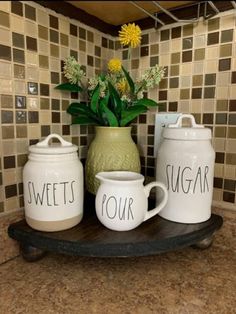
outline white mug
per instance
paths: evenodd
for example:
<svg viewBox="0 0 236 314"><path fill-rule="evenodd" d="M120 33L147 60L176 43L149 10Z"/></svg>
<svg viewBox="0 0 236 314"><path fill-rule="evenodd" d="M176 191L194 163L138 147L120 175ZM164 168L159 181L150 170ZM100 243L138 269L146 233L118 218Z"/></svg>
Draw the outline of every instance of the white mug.
<svg viewBox="0 0 236 314"><path fill-rule="evenodd" d="M163 209L167 202L168 196L167 190L164 184L159 182L152 182L143 187L144 176L137 173L125 171L112 171L110 172L101 172L96 175L96 178L100 180L101 183L97 192L95 203L96 213L99 220L103 225L112 230L119 231L127 231L135 228L145 221L157 214ZM148 212L148 198L150 191L153 187L158 187L162 189L163 193L163 198L158 206Z"/></svg>

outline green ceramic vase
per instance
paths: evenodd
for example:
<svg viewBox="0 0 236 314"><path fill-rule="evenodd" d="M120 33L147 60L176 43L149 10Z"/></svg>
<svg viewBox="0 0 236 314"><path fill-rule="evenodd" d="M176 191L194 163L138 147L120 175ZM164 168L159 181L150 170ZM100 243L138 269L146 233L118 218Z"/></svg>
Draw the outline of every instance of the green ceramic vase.
<svg viewBox="0 0 236 314"><path fill-rule="evenodd" d="M98 172L105 171L131 171L139 173L141 169L139 152L136 145L133 140L131 136L131 127L103 127L97 126L95 128L96 134L94 139L91 143L88 152L85 169L85 178L87 191L95 195L99 186L99 180L94 177Z"/></svg>

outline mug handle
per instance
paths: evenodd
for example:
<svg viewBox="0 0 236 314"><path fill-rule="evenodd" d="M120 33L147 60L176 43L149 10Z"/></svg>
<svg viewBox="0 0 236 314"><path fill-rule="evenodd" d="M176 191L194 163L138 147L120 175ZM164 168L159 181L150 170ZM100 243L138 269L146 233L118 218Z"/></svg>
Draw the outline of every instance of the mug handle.
<svg viewBox="0 0 236 314"><path fill-rule="evenodd" d="M157 214L164 208L167 203L168 197L168 192L166 187L163 183L159 182L152 182L144 186L144 191L147 198L149 197L150 191L153 187L159 187L163 190L164 194L164 196L161 202L158 206L151 210L146 212L146 214L144 220L145 221L151 218Z"/></svg>

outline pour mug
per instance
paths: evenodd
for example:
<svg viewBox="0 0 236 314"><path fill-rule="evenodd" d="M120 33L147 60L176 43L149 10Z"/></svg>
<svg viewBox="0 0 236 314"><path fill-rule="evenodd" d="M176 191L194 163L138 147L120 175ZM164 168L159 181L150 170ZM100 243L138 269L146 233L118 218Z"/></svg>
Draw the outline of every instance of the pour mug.
<svg viewBox="0 0 236 314"><path fill-rule="evenodd" d="M104 226L112 230L119 231L127 231L135 228L145 221L159 213L166 205L168 197L168 193L164 184L160 182L152 182L144 186L143 184L144 180L144 176L135 172L123 171L112 171L110 172L101 172L96 175L96 178L100 180L100 185L97 192L95 203L96 213L99 220ZM148 199L150 191L153 187L159 187L162 191L163 197L158 206L148 212Z"/></svg>

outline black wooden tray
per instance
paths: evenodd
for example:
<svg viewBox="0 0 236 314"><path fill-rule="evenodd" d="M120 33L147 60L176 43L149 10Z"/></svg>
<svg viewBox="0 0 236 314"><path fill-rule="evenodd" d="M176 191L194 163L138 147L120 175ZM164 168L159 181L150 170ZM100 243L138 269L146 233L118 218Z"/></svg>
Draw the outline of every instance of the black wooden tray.
<svg viewBox="0 0 236 314"><path fill-rule="evenodd" d="M68 230L57 232L42 232L34 230L23 220L10 225L8 229L9 236L15 240L19 241L23 257L30 262L38 259L43 256L45 252L54 252L72 255L98 257L119 257L142 256L153 255L194 245L201 248L207 248L212 242L212 237L215 231L219 229L223 223L222 217L214 214L212 214L210 219L206 222L195 224L184 224L172 222L156 216L145 222L134 230L122 232L112 231L106 228L98 221L94 212L89 210L79 225Z"/></svg>

